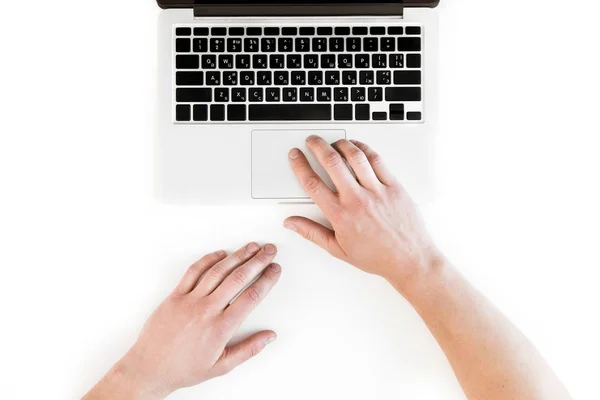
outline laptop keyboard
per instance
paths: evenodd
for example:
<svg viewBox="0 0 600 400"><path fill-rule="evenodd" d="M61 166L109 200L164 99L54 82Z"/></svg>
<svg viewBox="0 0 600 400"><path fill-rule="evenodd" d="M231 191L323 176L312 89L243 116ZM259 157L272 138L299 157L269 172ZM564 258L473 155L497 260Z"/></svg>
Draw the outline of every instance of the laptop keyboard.
<svg viewBox="0 0 600 400"><path fill-rule="evenodd" d="M422 71L423 27L412 24L397 24L385 26L366 26L236 27L174 26L174 123L194 123L337 122L390 122L419 123L423 121L423 76Z"/></svg>

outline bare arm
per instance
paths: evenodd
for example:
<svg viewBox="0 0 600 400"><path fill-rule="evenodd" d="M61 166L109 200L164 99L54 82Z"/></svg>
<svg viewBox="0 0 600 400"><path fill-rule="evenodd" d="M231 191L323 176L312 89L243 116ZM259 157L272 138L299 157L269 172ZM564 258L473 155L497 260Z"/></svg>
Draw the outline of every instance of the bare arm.
<svg viewBox="0 0 600 400"><path fill-rule="evenodd" d="M337 193L332 192L313 171L302 153L296 149L290 151L290 162L298 179L332 225L332 230L305 218L293 217L285 220L285 226L318 245L333 255L369 273L380 275L392 284L416 309L444 351L465 393L470 400L541 399L570 399L569 395L556 376L535 348L513 325L464 279L435 246L425 229L418 211L408 195L385 167L380 157L364 143L342 140L331 146L320 138L314 136L307 139L308 146L328 173L338 189ZM353 176L344 161L349 163L357 178Z"/></svg>

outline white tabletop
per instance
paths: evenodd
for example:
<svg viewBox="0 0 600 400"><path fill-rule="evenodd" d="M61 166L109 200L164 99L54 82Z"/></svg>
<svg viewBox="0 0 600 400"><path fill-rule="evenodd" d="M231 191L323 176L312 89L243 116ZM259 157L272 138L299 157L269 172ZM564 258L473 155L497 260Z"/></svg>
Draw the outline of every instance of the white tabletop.
<svg viewBox="0 0 600 400"><path fill-rule="evenodd" d="M284 218L293 214L319 216L313 206L247 207L166 207L153 200L153 110L155 98L156 32L159 9L153 1L55 2L32 0L3 4L0 26L2 55L0 81L0 360L2 397L13 399L64 399L81 397L129 347L150 312L173 287L189 264L208 251L235 248L250 240L277 243L284 272L280 284L244 327L243 333L265 328L277 330L280 338L265 352L230 375L173 395L174 399L426 399L464 399L441 350L407 303L383 282L341 263L280 227ZM600 175L598 104L600 66L596 57L598 5L589 3L579 9L559 0L506 3L475 0L444 0L438 10L440 22L441 131L437 141L436 172L439 187L434 201L422 208L431 232L445 252L476 285L532 339L576 398L600 398L597 374L600 355L599 291Z"/></svg>

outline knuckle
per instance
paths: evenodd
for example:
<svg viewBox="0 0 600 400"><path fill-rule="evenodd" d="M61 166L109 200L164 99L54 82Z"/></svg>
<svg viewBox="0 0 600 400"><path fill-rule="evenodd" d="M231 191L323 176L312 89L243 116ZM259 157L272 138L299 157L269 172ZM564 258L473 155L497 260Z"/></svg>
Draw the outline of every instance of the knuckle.
<svg viewBox="0 0 600 400"><path fill-rule="evenodd" d="M246 291L246 295L249 300L254 303L258 302L260 299L260 294L256 288L254 287L249 287Z"/></svg>
<svg viewBox="0 0 600 400"><path fill-rule="evenodd" d="M372 151L368 158L371 163L375 165L381 164L383 161L382 157L377 153Z"/></svg>
<svg viewBox="0 0 600 400"><path fill-rule="evenodd" d="M327 167L331 168L335 167L341 163L342 159L338 152L330 152L324 156L324 163Z"/></svg>
<svg viewBox="0 0 600 400"><path fill-rule="evenodd" d="M304 179L303 184L303 185L308 192L313 194L318 192L320 187L320 182L319 178L313 175L310 176Z"/></svg>
<svg viewBox="0 0 600 400"><path fill-rule="evenodd" d="M213 279L220 279L223 275L224 271L223 270L223 266L219 264L218 264L214 266L208 271L208 275Z"/></svg>
<svg viewBox="0 0 600 400"><path fill-rule="evenodd" d="M360 149L356 148L351 151L350 156L351 161L352 161L358 164L361 164L367 161L367 159L365 155Z"/></svg>
<svg viewBox="0 0 600 400"><path fill-rule="evenodd" d="M239 270L234 271L232 275L232 279L237 285L241 286L245 285L247 277L246 273L238 269Z"/></svg>

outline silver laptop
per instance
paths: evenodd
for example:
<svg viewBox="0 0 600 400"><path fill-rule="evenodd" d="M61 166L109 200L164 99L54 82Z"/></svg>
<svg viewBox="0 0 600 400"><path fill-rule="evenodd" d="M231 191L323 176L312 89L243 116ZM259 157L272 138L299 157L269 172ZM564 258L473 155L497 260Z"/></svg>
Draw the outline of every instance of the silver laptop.
<svg viewBox="0 0 600 400"><path fill-rule="evenodd" d="M158 0L162 8L159 31L157 178L158 196L166 203L223 204L301 202L309 201L289 167L287 154L294 146L306 150L305 138L316 133L332 143L342 138L355 139L368 143L382 155L391 169L419 202L427 201L432 191L432 145L437 123L437 37L436 0L372 1L267 1L221 0L217 2L194 0ZM313 158L309 157L312 165L330 186L330 181Z"/></svg>

